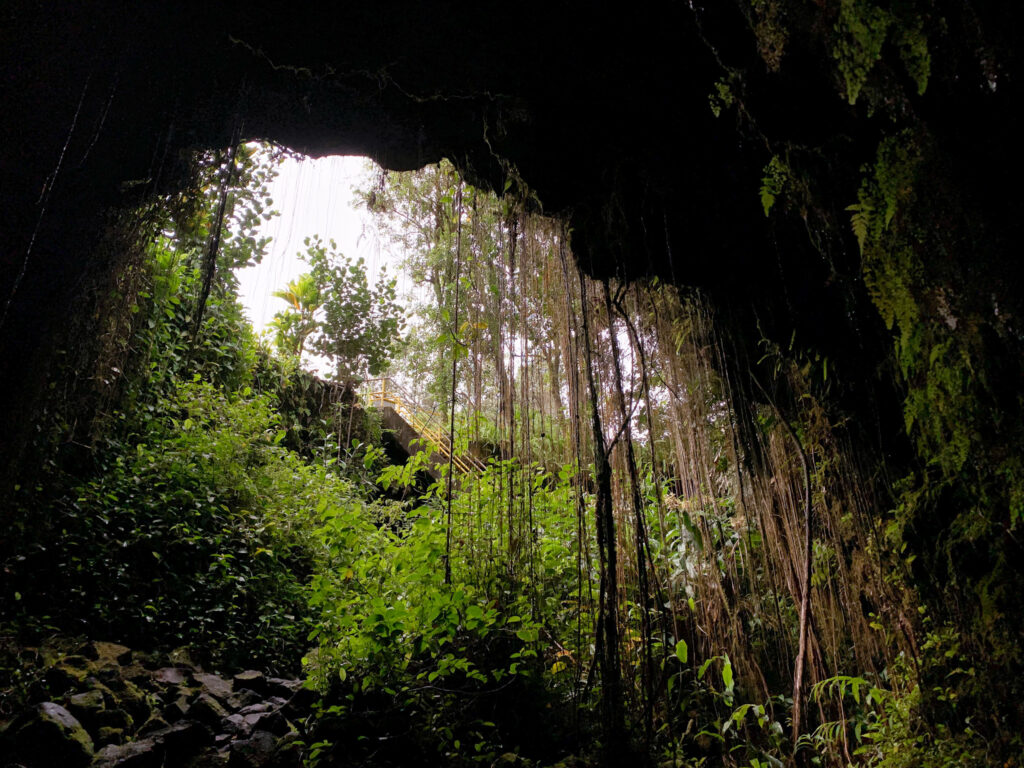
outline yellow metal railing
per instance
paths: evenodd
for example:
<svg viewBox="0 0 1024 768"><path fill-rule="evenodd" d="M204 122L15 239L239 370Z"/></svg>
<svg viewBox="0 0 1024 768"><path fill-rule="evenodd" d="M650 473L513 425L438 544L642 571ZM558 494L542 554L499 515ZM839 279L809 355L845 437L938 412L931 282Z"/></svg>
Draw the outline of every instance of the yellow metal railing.
<svg viewBox="0 0 1024 768"><path fill-rule="evenodd" d="M419 405L403 388L390 378L379 378L364 381L361 396L365 404L374 407L391 407L403 419L446 460L451 462L454 468L463 473L482 471L485 467L484 463L471 455L453 452L450 437L441 422L442 414L435 409L427 409Z"/></svg>

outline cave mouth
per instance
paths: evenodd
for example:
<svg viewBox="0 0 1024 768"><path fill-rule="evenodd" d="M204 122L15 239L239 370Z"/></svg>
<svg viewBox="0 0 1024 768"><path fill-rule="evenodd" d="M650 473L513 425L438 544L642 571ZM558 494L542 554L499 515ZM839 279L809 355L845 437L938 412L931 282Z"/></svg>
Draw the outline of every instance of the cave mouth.
<svg viewBox="0 0 1024 768"><path fill-rule="evenodd" d="M191 9L15 0L1 11L0 210L2 391L9 392L0 455L4 499L29 491L54 463L74 473L94 464L92 440L60 440L57 459L48 453L53 434L85 434L124 394L123 342L146 313L123 310L145 275L135 246L139 207L175 197L187 215L197 147L214 158L244 135L267 137L312 156L358 152L400 171L448 158L481 189L514 190L523 178L571 233L572 253L592 283L566 281L559 258L546 284L563 285L562 311L585 295L599 343L620 339L600 322L637 294L617 287L656 279L700 300L664 311L637 331L662 334L663 376L693 411L662 420L726 430L717 440L676 431L662 442L676 453L651 476L693 473L661 497L677 538L705 548L663 583L705 578L704 591L678 592L676 624L667 669L702 659L708 697L723 703L764 683L780 708L793 689L797 656L810 660L809 678L833 695L840 723L852 681L901 678L895 710L921 716L910 726L878 718L895 755L913 734L912 749L976 755L979 764L1017 760L1024 718L1018 537L1024 491L1021 382L1023 294L1015 267L1024 211L1021 192L1020 4L838 2L660 3L620 10L475 6L457 13L364 4L264 11L227 4ZM130 515L108 516L95 486L50 507L4 505L4 573L39 574L38 591L52 584L56 547L67 547L65 582L53 592L74 603L82 556L94 566L110 518L131 533ZM204 345L173 302L143 330L164 333L175 315L182 331L171 344L138 345L132 355L159 348L241 378L259 356L235 358L245 332L211 283L207 319L220 324ZM198 387L180 394L166 444L196 438L209 424L182 412L230 411L238 425L266 425L255 444L261 462L275 446L338 452L339 429L318 448L267 422L257 405L246 411ZM496 458L537 450L562 393L548 386L541 418L495 434ZM531 552L533 524L514 511L491 522L509 538L480 562L482 584L492 563ZM300 375L283 407L311 412L351 396ZM161 567L141 536L131 542L129 568L155 581ZM612 353L593 370L612 421L618 412ZM611 467L617 509L632 504L628 460ZM507 425L524 399L502 384L493 420ZM717 744L750 725L729 719L710 728ZM640 584L625 580L619 596L640 616ZM742 510L718 500L717 481L735 483ZM100 511L60 528L82 497ZM166 258L158 287L168 291L182 262ZM578 653L544 659L547 672L561 675ZM518 480L541 499L559 482ZM620 554L633 567L644 545L626 542ZM595 496L602 487L597 472L579 486ZM183 474L217 466L203 454ZM579 392L590 390L584 365L575 372ZM584 397L574 415L590 434ZM107 570L105 583L115 595L121 574ZM641 484L640 499L658 498L658 487ZM25 612L7 592L4 614ZM226 451L232 432L210 431ZM619 649L643 650L627 632ZM234 573L226 556L212 572ZM184 627L179 604L165 612ZM373 530L399 530L381 517ZM511 303L501 322L519 321ZM698 740L683 753L706 754ZM271 563L265 552L244 562Z"/></svg>

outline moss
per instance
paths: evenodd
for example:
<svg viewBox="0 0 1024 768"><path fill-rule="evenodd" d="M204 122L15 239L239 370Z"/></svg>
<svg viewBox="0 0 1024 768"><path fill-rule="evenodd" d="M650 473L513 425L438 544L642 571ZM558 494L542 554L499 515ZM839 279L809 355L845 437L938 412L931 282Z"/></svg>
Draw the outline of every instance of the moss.
<svg viewBox="0 0 1024 768"><path fill-rule="evenodd" d="M835 38L833 53L839 73L845 85L845 96L849 104L855 104L878 62L882 60L886 43L892 43L898 51L901 63L914 82L919 95L923 94L927 88L931 70L931 57L925 19L930 3L895 3L887 9L869 0L842 0L834 30Z"/></svg>
<svg viewBox="0 0 1024 768"><path fill-rule="evenodd" d="M833 53L838 63L838 69L845 82L847 100L851 105L855 103L872 69L881 57L882 49L892 18L891 14L866 0L843 0L836 26L837 41Z"/></svg>
<svg viewBox="0 0 1024 768"><path fill-rule="evenodd" d="M1024 467L1020 424L1012 406L988 389L999 363L990 328L996 320L959 298L974 295L969 272L951 270L937 254L958 253L962 259L985 243L963 243L969 214L953 187L946 184L929 134L908 128L880 141L874 161L864 168L856 203L848 208L862 254L862 275L876 309L892 333L894 372L903 391L904 424L921 464L894 489L897 500L885 537L892 551L904 553L908 565L916 559L914 581L926 587L925 599L947 631L958 638L955 652L924 644L920 680L927 693L920 702L921 714L938 729L921 743L921 749L937 749L935 737L971 764L978 764L971 728L983 729L986 738L1005 741L1024 716L1021 710L1021 596L1024 584L1014 563L1020 550L1006 531L1014 528L1024 509ZM983 725L967 725L966 716L987 706L999 709L998 717Z"/></svg>
<svg viewBox="0 0 1024 768"><path fill-rule="evenodd" d="M928 38L924 28L924 23L922 17L914 17L897 29L894 35L894 41L898 47L900 57L908 73L916 84L918 95L923 95L927 88L931 71L931 56L928 43Z"/></svg>

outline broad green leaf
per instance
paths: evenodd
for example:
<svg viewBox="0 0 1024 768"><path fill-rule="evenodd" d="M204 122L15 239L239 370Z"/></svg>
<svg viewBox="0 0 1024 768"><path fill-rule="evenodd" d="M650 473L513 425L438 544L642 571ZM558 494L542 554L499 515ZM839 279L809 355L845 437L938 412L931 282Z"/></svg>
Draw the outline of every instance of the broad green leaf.
<svg viewBox="0 0 1024 768"><path fill-rule="evenodd" d="M676 644L675 649L675 655L681 663L686 664L688 659L688 646L684 639L679 639Z"/></svg>

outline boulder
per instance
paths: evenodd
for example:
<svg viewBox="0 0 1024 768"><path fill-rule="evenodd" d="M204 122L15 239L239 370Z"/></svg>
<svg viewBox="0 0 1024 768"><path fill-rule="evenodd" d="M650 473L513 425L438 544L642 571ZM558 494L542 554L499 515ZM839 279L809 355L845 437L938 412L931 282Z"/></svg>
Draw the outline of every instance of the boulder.
<svg viewBox="0 0 1024 768"><path fill-rule="evenodd" d="M103 748L96 756L91 768L161 768L164 760L164 745L162 739L148 738L121 745L110 745Z"/></svg>
<svg viewBox="0 0 1024 768"><path fill-rule="evenodd" d="M199 694L191 704L188 713L190 718L202 723L214 729L219 728L220 724L229 714L222 704L214 697L205 692Z"/></svg>
<svg viewBox="0 0 1024 768"><path fill-rule="evenodd" d="M164 667L156 670L152 675L153 680L164 685L181 685L186 683L189 675L188 671L179 667Z"/></svg>
<svg viewBox="0 0 1024 768"><path fill-rule="evenodd" d="M281 737L289 731L289 726L287 721L278 709L272 711L247 714L243 716L246 723L250 725L253 730L263 730L274 734Z"/></svg>
<svg viewBox="0 0 1024 768"><path fill-rule="evenodd" d="M103 697L106 708L116 708L118 704L113 692L96 677L90 676L83 683L87 690L93 690L100 691Z"/></svg>
<svg viewBox="0 0 1024 768"><path fill-rule="evenodd" d="M76 654L83 656L93 661L94 661L100 657L94 643L90 641L88 641L78 647L75 651Z"/></svg>
<svg viewBox="0 0 1024 768"><path fill-rule="evenodd" d="M88 729L93 729L97 724L97 715L106 708L103 690L94 689L78 694L73 695L68 699L67 710Z"/></svg>
<svg viewBox="0 0 1024 768"><path fill-rule="evenodd" d="M136 732L137 736L145 736L160 731L169 727L169 723L158 715L153 714L140 726Z"/></svg>
<svg viewBox="0 0 1024 768"><path fill-rule="evenodd" d="M167 659L170 664L176 666L182 666L188 668L198 668L192 658L189 648L185 646L173 650L167 655Z"/></svg>
<svg viewBox="0 0 1024 768"><path fill-rule="evenodd" d="M96 659L99 666L118 665L127 665L131 663L132 659L132 650L125 646L118 644L109 642L97 641L92 644L96 651L97 655Z"/></svg>
<svg viewBox="0 0 1024 768"><path fill-rule="evenodd" d="M150 716L150 705L146 694L137 686L133 683L116 676L111 676L104 674L111 670L101 670L101 678L112 693L118 707L126 711L135 720L143 722Z"/></svg>
<svg viewBox="0 0 1024 768"><path fill-rule="evenodd" d="M53 702L44 702L34 707L10 725L13 755L25 765L46 768L53 766L65 766L75 768L88 765L93 758L94 750L93 741L82 725L67 709Z"/></svg>
<svg viewBox="0 0 1024 768"><path fill-rule="evenodd" d="M190 711L190 706L186 697L182 695L178 695L176 699L164 706L161 712L164 719L169 723L173 723L182 719L188 715Z"/></svg>
<svg viewBox="0 0 1024 768"><path fill-rule="evenodd" d="M161 666L161 661L156 655L148 653L136 651L133 651L133 660L143 668L151 671L157 669Z"/></svg>
<svg viewBox="0 0 1024 768"><path fill-rule="evenodd" d="M196 681L202 688L204 692L223 701L227 699L232 694L233 688L232 682L225 679L217 675L208 673L197 673L193 675Z"/></svg>
<svg viewBox="0 0 1024 768"><path fill-rule="evenodd" d="M265 768L271 764L277 745L277 738L271 733L264 731L255 731L249 739L236 741L231 745L228 768Z"/></svg>
<svg viewBox="0 0 1024 768"><path fill-rule="evenodd" d="M131 731L134 725L134 718L128 713L122 709L114 708L116 709L107 709L97 712L94 719L95 727L105 727L122 729L127 732Z"/></svg>
<svg viewBox="0 0 1024 768"><path fill-rule="evenodd" d="M63 657L57 666L74 669L84 673L92 670L92 661L84 655L74 654Z"/></svg>
<svg viewBox="0 0 1024 768"><path fill-rule="evenodd" d="M43 676L42 682L45 689L55 694L61 694L70 690L78 690L88 677L87 671L61 662L56 665L47 669Z"/></svg>
<svg viewBox="0 0 1024 768"><path fill-rule="evenodd" d="M180 765L190 758L200 753L204 748L213 743L213 734L205 725L192 721L183 721L154 732L150 734L150 738L162 741L165 747L167 766L173 766Z"/></svg>
<svg viewBox="0 0 1024 768"><path fill-rule="evenodd" d="M303 688L303 684L301 680L277 678L269 676L266 680L269 695L278 696L285 699L289 699Z"/></svg>
<svg viewBox="0 0 1024 768"><path fill-rule="evenodd" d="M260 694L265 694L269 693L269 688L267 680L263 673L255 670L248 670L234 675L233 680L234 690L248 689Z"/></svg>
<svg viewBox="0 0 1024 768"><path fill-rule="evenodd" d="M248 721L246 717L240 714L231 714L223 721L222 725L226 733L239 738L248 738L251 734L254 726Z"/></svg>
<svg viewBox="0 0 1024 768"><path fill-rule="evenodd" d="M272 711L276 708L275 705L267 701L258 701L238 710L239 714L244 716L254 714L264 713Z"/></svg>
<svg viewBox="0 0 1024 768"><path fill-rule="evenodd" d="M249 689L241 689L232 694L227 700L226 705L233 710L239 710L262 701L262 697L254 691Z"/></svg>
<svg viewBox="0 0 1024 768"><path fill-rule="evenodd" d="M123 729L105 726L97 728L94 738L94 743L97 748L101 748L110 745L119 745L125 743L125 733Z"/></svg>

